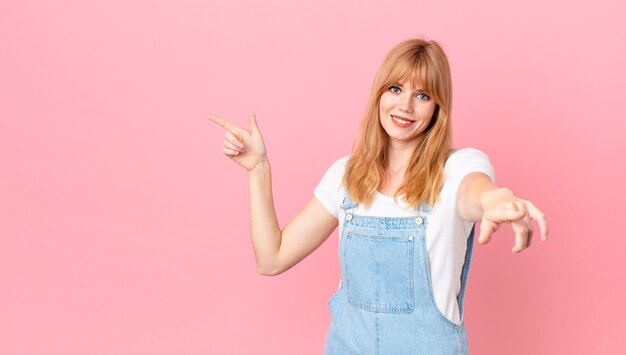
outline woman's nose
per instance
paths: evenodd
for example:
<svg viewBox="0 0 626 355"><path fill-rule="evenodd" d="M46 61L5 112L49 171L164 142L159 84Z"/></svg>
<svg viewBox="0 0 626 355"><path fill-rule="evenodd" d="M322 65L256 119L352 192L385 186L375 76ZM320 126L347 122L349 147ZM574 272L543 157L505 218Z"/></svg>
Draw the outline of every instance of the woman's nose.
<svg viewBox="0 0 626 355"><path fill-rule="evenodd" d="M408 95L403 95L400 100L400 110L401 110L408 113L412 113L413 111L413 106L412 95L410 94Z"/></svg>

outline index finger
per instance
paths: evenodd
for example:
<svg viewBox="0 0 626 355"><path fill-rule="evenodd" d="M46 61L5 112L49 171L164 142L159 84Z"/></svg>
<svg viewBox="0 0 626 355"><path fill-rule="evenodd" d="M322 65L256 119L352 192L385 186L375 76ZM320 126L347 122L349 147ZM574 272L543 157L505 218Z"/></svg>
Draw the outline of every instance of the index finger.
<svg viewBox="0 0 626 355"><path fill-rule="evenodd" d="M537 221L540 227L541 233L541 237L542 241L546 242L548 238L548 224L547 219L543 213L535 206L529 201L526 201L527 208L530 216Z"/></svg>
<svg viewBox="0 0 626 355"><path fill-rule="evenodd" d="M209 119L230 131L235 134L238 135L242 129L242 128L218 116L213 115L209 114L208 117Z"/></svg>

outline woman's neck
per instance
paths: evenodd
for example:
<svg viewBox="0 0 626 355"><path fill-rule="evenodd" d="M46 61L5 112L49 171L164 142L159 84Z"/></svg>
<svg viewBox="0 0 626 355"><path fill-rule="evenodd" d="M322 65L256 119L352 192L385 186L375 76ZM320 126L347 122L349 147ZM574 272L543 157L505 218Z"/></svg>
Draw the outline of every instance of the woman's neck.
<svg viewBox="0 0 626 355"><path fill-rule="evenodd" d="M390 145L388 151L388 163L385 169L385 174L378 189L380 193L389 196L393 196L402 184L407 169L410 163L412 155L415 149L415 145L400 144Z"/></svg>
<svg viewBox="0 0 626 355"><path fill-rule="evenodd" d="M388 163L386 169L388 174L396 175L399 174L403 177L411 160L414 151L417 145L416 143L411 144L390 142L388 149Z"/></svg>

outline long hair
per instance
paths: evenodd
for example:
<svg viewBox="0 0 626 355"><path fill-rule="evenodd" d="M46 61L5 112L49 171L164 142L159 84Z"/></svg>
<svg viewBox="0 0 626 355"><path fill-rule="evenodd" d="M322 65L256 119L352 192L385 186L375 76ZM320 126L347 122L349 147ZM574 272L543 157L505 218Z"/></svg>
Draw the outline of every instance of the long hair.
<svg viewBox="0 0 626 355"><path fill-rule="evenodd" d="M429 125L422 135L420 142L413 153L402 183L393 199L404 194L404 199L409 206L417 207L426 201L432 207L438 199L444 179L444 164L450 152L452 142L451 133L450 112L452 96L451 77L448 61L444 52L437 42L418 39L411 39L396 45L385 58L376 75L352 155L347 163L343 183L348 193L354 201L369 207L382 180L388 164L388 137L380 122L379 106L381 95L393 84L407 80L427 93L437 105Z"/></svg>

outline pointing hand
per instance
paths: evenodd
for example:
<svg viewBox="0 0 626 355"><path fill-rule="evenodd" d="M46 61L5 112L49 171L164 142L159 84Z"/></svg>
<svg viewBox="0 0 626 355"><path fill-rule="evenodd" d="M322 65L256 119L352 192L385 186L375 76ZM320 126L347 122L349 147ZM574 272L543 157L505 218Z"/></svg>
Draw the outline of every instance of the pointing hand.
<svg viewBox="0 0 626 355"><path fill-rule="evenodd" d="M246 169L248 172L252 170L260 163L266 159L266 150L262 136L257 124L256 119L254 114L249 116L249 130L242 128L220 117L213 115L209 115L209 119L218 124L226 129L226 138L224 142L223 152L234 161Z"/></svg>

